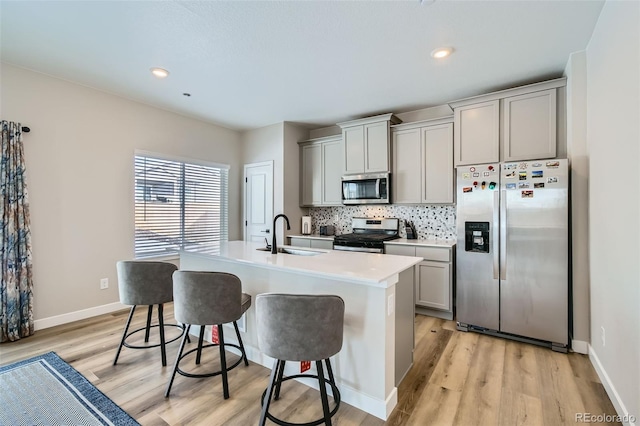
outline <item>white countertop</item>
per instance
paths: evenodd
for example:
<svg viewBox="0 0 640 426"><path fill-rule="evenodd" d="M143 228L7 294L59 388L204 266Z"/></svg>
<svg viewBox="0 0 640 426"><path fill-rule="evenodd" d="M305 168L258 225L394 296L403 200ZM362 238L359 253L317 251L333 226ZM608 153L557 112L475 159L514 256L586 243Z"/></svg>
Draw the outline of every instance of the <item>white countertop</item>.
<svg viewBox="0 0 640 426"><path fill-rule="evenodd" d="M301 234L299 235L287 235L287 238L303 238L321 240L326 240L333 241L334 237L333 235L329 236L325 236L317 234L311 234L303 235L305 234Z"/></svg>
<svg viewBox="0 0 640 426"><path fill-rule="evenodd" d="M411 239L402 238L394 240L386 241L385 240L384 244L395 245L402 245L421 246L443 248L451 248L456 245L456 240L434 239Z"/></svg>
<svg viewBox="0 0 640 426"><path fill-rule="evenodd" d="M397 256L393 255L314 249L304 249L322 253L314 256L304 256L279 253L274 255L269 252L256 250L264 247L264 243L253 243L241 241L222 242L220 246L181 251L181 254L192 254L240 263L248 263L253 266L269 269L277 269L310 275L342 280L375 287L388 287L396 282L387 283L390 278L422 261L420 257ZM285 245L279 247L292 247Z"/></svg>

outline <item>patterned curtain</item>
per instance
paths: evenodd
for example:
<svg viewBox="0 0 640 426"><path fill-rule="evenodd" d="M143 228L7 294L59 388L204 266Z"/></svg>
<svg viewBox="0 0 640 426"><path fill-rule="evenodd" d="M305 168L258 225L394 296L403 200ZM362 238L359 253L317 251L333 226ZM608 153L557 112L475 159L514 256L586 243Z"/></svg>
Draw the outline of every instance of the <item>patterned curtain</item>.
<svg viewBox="0 0 640 426"><path fill-rule="evenodd" d="M25 167L20 123L1 121L0 194L0 270L1 274L0 301L0 342L20 340L18 339L34 334L33 308L32 253L31 245L30 222L25 174Z"/></svg>

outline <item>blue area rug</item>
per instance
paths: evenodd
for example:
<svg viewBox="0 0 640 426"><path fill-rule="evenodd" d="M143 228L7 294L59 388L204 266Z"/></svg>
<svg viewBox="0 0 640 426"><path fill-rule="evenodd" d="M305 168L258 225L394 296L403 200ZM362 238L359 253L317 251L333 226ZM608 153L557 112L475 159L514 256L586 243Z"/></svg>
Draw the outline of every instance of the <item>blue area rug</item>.
<svg viewBox="0 0 640 426"><path fill-rule="evenodd" d="M94 386L83 376L53 352L45 354L11 364L0 368L0 425L66 425L140 425L136 421Z"/></svg>

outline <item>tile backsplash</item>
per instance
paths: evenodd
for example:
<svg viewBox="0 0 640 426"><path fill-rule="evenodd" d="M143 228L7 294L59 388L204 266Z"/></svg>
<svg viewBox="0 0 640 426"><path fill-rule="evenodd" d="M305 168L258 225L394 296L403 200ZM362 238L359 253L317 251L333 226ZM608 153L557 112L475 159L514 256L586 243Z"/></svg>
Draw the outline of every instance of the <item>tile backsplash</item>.
<svg viewBox="0 0 640 426"><path fill-rule="evenodd" d="M402 220L400 224L400 237L406 237L404 225L405 220L411 221L415 226L419 239L456 239L456 205L360 205L356 206L318 207L308 209L312 220L312 233L318 233L320 225L334 225L336 235L351 233L351 218L356 217L396 217Z"/></svg>

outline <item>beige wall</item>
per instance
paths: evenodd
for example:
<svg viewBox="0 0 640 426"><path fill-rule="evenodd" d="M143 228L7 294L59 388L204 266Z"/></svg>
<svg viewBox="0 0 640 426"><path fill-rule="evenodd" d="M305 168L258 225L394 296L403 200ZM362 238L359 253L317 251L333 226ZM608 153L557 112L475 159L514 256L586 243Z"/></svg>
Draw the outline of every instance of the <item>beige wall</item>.
<svg viewBox="0 0 640 426"><path fill-rule="evenodd" d="M284 178L283 149L284 123L277 123L272 125L260 128L242 132L241 137L243 150L242 153L242 160L244 164L257 163L267 161L273 161L273 212L274 216L284 212L283 201L284 194L282 189ZM276 234L277 240L281 245L283 241L283 229L282 220L280 220L277 225ZM244 217L243 211L241 214Z"/></svg>
<svg viewBox="0 0 640 426"><path fill-rule="evenodd" d="M135 148L163 154L230 164L229 223L230 239L240 238L241 151L237 132L154 108L82 86L8 65L2 64L2 91L0 101L3 119L22 122L33 130L24 138L33 240L35 320L39 320L119 301L116 281L115 261L133 258L134 237L133 158ZM99 279L109 277L110 289L99 290Z"/></svg>
<svg viewBox="0 0 640 426"><path fill-rule="evenodd" d="M636 422L640 421L640 180L640 33L639 28L640 2L607 1L604 6L587 49L587 141L589 161L589 232L591 299L591 355L595 366L605 372L608 380L603 380L619 413L626 412L636 417ZM601 326L605 329L605 345L601 339Z"/></svg>
<svg viewBox="0 0 640 426"><path fill-rule="evenodd" d="M586 51L573 53L569 59L565 72L567 79L566 93L567 97L567 155L570 160L571 166L572 251L573 313L573 349L582 353L586 353L587 345L590 340L589 269L589 257L588 246L589 242L588 223L589 218L588 185L589 164L588 164L586 131L587 127L586 90L587 86L586 65Z"/></svg>
<svg viewBox="0 0 640 426"><path fill-rule="evenodd" d="M276 231L277 240L281 244L285 242L284 236L293 233L300 233L300 219L303 211L299 208L299 153L297 144L298 140L305 140L308 136L308 131L301 127L288 123L283 122L264 127L243 132L241 137L243 144L243 152L242 157L245 164L267 161L274 161L274 216L281 213L286 214L290 220L291 231L287 231L282 220L278 221Z"/></svg>
<svg viewBox="0 0 640 426"><path fill-rule="evenodd" d="M300 154L298 142L309 138L309 132L306 128L285 122L284 125L284 139L283 160L285 165L284 172L284 183L283 187L284 193L284 210L291 222L291 231L286 234L301 234L301 220L302 216L308 214L308 208L300 208Z"/></svg>

